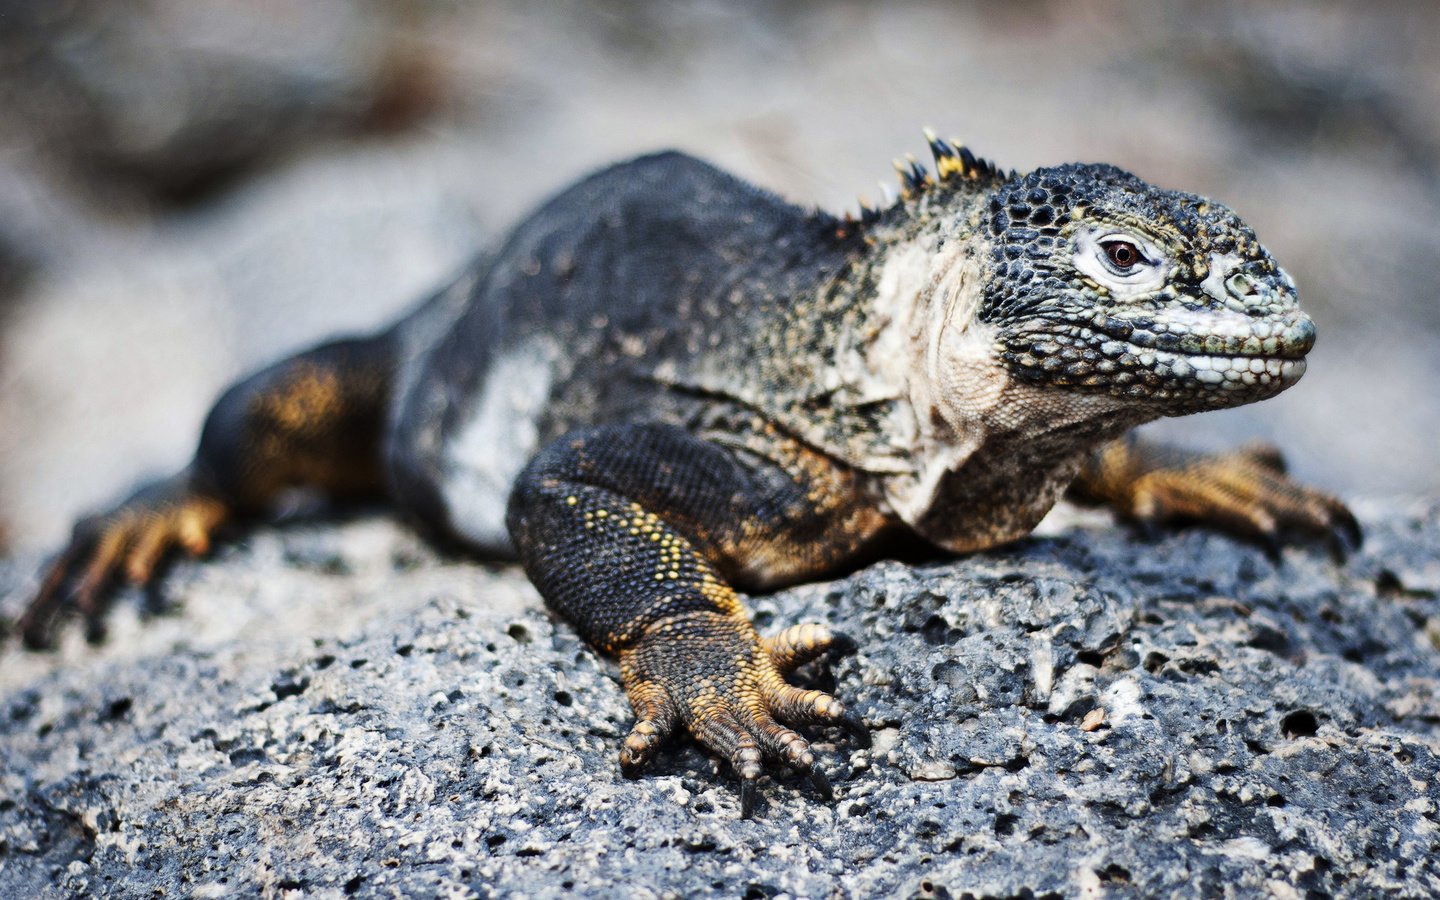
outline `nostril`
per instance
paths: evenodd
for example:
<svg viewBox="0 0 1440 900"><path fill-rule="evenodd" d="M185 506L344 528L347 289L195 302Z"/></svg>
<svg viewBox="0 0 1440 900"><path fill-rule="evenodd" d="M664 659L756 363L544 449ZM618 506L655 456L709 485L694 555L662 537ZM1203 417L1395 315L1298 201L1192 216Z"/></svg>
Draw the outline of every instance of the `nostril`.
<svg viewBox="0 0 1440 900"><path fill-rule="evenodd" d="M1244 273L1238 273L1227 279L1227 288L1233 295L1241 297L1253 297L1260 293L1258 285L1254 278Z"/></svg>

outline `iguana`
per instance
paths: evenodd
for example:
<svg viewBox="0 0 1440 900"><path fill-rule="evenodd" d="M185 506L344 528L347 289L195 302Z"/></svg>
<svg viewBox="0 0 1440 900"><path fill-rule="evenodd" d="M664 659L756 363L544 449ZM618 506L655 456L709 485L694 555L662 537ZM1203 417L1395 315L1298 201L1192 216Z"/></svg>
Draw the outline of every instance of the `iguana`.
<svg viewBox="0 0 1440 900"><path fill-rule="evenodd" d="M79 525L17 625L30 646L45 646L64 607L97 624L116 581L147 583L172 548L203 554L223 522L264 514L284 491L302 486L333 497L382 498L415 521L481 555L517 557L547 603L599 651L616 657L637 720L619 752L623 772L637 774L681 726L739 775L742 816L750 816L767 760L791 767L831 794L808 741L789 726L841 726L866 741L866 726L830 694L791 686L786 675L844 641L821 624L794 625L766 638L755 632L738 591L767 591L860 564L901 540L963 554L1027 535L1068 486L1135 519L1197 518L1273 542L1291 534L1327 535L1341 546L1359 543L1357 522L1336 498L1289 482L1274 451L1261 448L1208 456L1149 444L1126 434L1143 421L1248 403L1274 395L1300 379L1315 333L1289 278L1233 211L1199 196L1158 189L1112 166L1068 164L1017 175L927 133L936 169L900 162L900 194L884 208L841 217L792 205L692 157L671 151L620 163L567 188L522 222L499 247L389 330L319 346L247 378L225 392L207 418L192 465Z"/></svg>

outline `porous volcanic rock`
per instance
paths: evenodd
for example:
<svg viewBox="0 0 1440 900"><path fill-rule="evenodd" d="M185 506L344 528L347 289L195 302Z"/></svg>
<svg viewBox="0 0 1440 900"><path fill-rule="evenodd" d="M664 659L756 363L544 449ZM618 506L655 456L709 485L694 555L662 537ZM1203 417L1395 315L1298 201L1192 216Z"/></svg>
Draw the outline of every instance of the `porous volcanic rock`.
<svg viewBox="0 0 1440 900"><path fill-rule="evenodd" d="M1312 549L1288 548L1279 559L1199 529L1141 537L1100 517L1002 551L921 564L881 563L846 578L752 601L762 632L805 620L822 620L858 638L858 653L800 673L803 680L834 690L865 717L875 746L861 751L838 733L815 735L838 798L827 804L791 775L767 781L755 819L740 821L733 776L690 743L678 741L649 776L627 782L615 762L630 715L613 667L548 615L517 569L446 557L379 516L257 529L207 562L179 564L154 598L122 597L103 647L87 647L73 628L57 655L24 654L11 638L0 660L0 896L547 896L564 895L811 897L904 895L938 897L1358 895L1440 894L1440 504L1364 506L1367 546L1342 567ZM0 567L0 610L13 616L33 582L28 558ZM148 618L136 608L159 603L172 611Z"/></svg>

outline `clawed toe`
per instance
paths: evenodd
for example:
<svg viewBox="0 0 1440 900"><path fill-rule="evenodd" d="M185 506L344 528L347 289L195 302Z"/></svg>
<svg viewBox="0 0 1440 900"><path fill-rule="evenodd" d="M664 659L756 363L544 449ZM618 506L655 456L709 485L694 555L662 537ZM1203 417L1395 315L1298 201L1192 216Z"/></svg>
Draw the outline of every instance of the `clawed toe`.
<svg viewBox="0 0 1440 900"><path fill-rule="evenodd" d="M788 674L803 665L833 651L843 654L853 653L857 647L856 643L846 635L835 633L827 625L815 623L805 623L786 628L774 636L762 639L762 645L769 654L777 670L782 674Z"/></svg>
<svg viewBox="0 0 1440 900"><path fill-rule="evenodd" d="M641 721L635 725L622 746L620 757L621 772L627 777L633 778L638 777L658 753L663 737L651 721Z"/></svg>
<svg viewBox="0 0 1440 900"><path fill-rule="evenodd" d="M786 685L779 692L774 709L780 717L798 724L840 727L865 745L869 745L869 733L860 719L848 711L841 702L829 694L818 690L806 690Z"/></svg>
<svg viewBox="0 0 1440 900"><path fill-rule="evenodd" d="M638 777L658 753L664 741L674 729L681 715L676 704L660 685L652 681L643 681L632 685L628 692L638 718L621 747L620 762L622 773L629 778Z"/></svg>
<svg viewBox="0 0 1440 900"><path fill-rule="evenodd" d="M54 625L61 608L73 592L66 587L71 578L70 571L75 558L87 548L78 542L50 562L37 592L15 624L15 629L20 634L23 645L28 649L36 651L54 649Z"/></svg>
<svg viewBox="0 0 1440 900"><path fill-rule="evenodd" d="M24 645L31 650L53 649L58 623L65 610L72 609L85 620L87 641L100 642L105 636L104 614L113 589L122 576L132 584L144 586L152 583L170 552L178 546L194 553L208 549L209 535L227 517L226 507L217 500L189 493L178 478L143 490L109 515L87 518L76 526L68 547L49 564L38 590L15 625Z"/></svg>
<svg viewBox="0 0 1440 900"><path fill-rule="evenodd" d="M827 801L833 800L834 794L828 779L818 766L808 741L800 735L762 714L757 720L743 725L738 717L731 715L719 716L695 732L703 745L726 756L740 780L741 818L748 818L752 815L758 793L757 785L764 772L764 761L767 757L782 762L793 771L807 780L818 795Z"/></svg>

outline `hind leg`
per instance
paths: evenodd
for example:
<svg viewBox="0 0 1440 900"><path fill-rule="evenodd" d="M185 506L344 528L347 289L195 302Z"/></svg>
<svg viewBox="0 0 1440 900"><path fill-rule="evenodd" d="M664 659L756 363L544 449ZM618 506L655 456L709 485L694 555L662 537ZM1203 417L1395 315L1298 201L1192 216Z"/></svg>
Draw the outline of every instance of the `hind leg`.
<svg viewBox="0 0 1440 900"><path fill-rule="evenodd" d="M77 523L69 544L50 565L36 594L16 625L26 644L34 649L52 645L57 616L68 606L85 618L92 640L102 635L102 618L109 597L121 577L136 585L151 582L162 560L176 548L197 556L208 551L214 531L228 521L266 513L280 494L291 488L311 488L335 497L377 494L381 488L379 449L388 403L391 365L390 337L333 342L293 357L240 382L221 397L207 418L194 461L179 474L146 486L110 510Z"/></svg>

